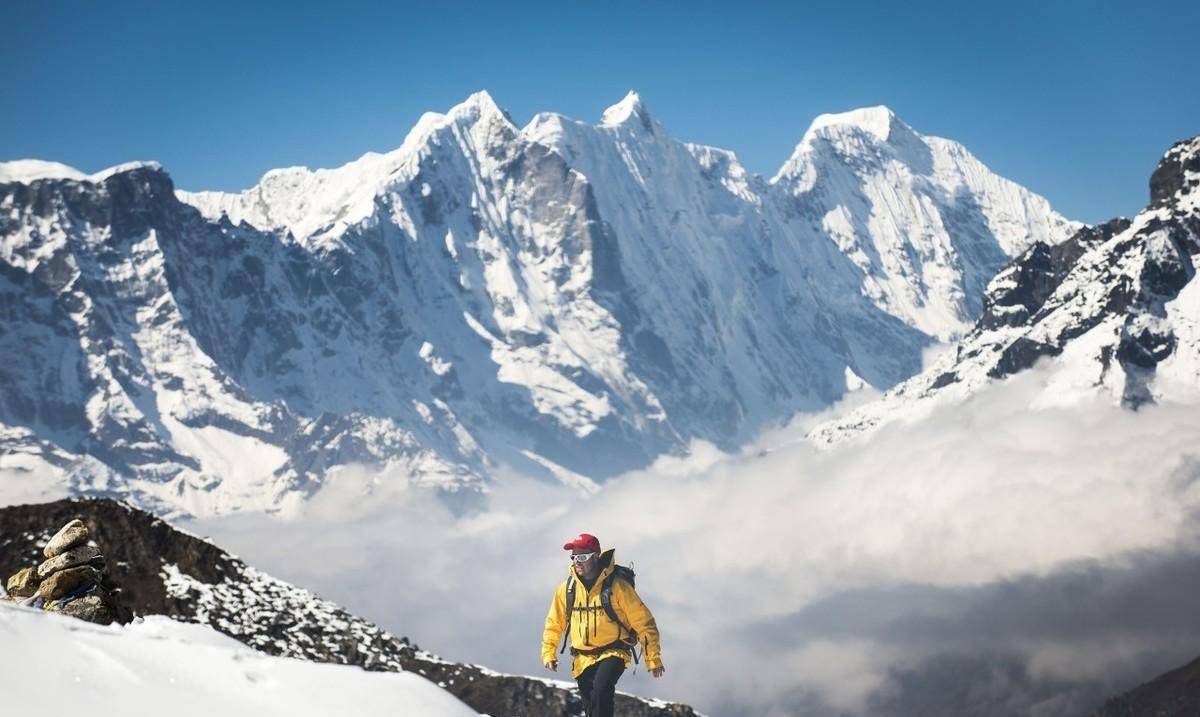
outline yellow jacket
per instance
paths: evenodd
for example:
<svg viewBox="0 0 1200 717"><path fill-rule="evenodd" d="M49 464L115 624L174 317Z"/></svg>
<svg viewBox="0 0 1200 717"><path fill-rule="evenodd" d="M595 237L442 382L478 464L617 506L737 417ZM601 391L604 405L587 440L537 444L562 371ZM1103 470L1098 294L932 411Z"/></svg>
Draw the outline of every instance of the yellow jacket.
<svg viewBox="0 0 1200 717"><path fill-rule="evenodd" d="M604 581L616 566L614 549L603 551L599 558L603 567L589 591L572 568L570 576L557 586L546 620L542 641L541 657L543 665L556 659L560 642L567 625L566 597L568 581L575 581L574 596L574 611L570 623L570 644L577 651L598 650L589 654L580 653L574 656L572 674L576 678L590 665L611 656L621 657L628 668L633 659L629 651L617 648L597 650L620 639L628 640L630 636L608 617L602 606L600 594ZM662 666L659 633L653 616L637 594L634 588L623 579L614 580L611 597L611 604L616 615L624 625L636 631L639 642L643 645L646 669L652 670Z"/></svg>

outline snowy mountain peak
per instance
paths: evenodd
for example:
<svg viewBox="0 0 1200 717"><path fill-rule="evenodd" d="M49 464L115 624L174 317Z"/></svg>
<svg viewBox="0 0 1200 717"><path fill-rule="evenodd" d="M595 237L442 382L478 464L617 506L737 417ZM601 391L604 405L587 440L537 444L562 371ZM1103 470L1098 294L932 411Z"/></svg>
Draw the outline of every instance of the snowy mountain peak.
<svg viewBox="0 0 1200 717"><path fill-rule="evenodd" d="M101 171L94 174L89 177L90 181L97 182L102 182L111 177L121 174L143 170L159 173L165 173L164 169L160 163L156 161L134 161L121 164Z"/></svg>
<svg viewBox="0 0 1200 717"><path fill-rule="evenodd" d="M823 114L814 119L804 136L806 139L831 129L835 130L845 128L857 129L869 133L885 143L889 140L895 127L908 128L895 114L891 109L883 105L861 108L841 113Z"/></svg>
<svg viewBox="0 0 1200 717"><path fill-rule="evenodd" d="M472 125L482 121L498 121L516 129L505 111L501 109L486 90L481 90L472 94L465 100L451 109L447 114L447 118L452 121Z"/></svg>
<svg viewBox="0 0 1200 717"><path fill-rule="evenodd" d="M901 119L888 107L880 105L841 113L823 114L814 119L793 152L771 182L793 185L798 182L800 191L806 191L814 178L814 163L855 164L861 169L880 166L884 162L896 160L908 166L917 174L929 174L933 169L931 146L932 142L943 142L946 146L942 153L970 155L957 143L921 135Z"/></svg>
<svg viewBox="0 0 1200 717"><path fill-rule="evenodd" d="M630 90L622 100L606 109L602 115L601 125L609 127L628 126L635 122L640 123L646 130L651 131L653 121L640 97L636 91Z"/></svg>
<svg viewBox="0 0 1200 717"><path fill-rule="evenodd" d="M141 169L162 172L163 168L158 162L148 161L137 161L120 164L90 175L62 163L38 160L18 160L0 163L0 183L14 182L25 183L46 179L61 179L99 183L115 175Z"/></svg>
<svg viewBox="0 0 1200 717"><path fill-rule="evenodd" d="M675 141L631 91L594 125L544 113L519 132L487 92L478 92L444 114L425 114L398 150L368 154L335 169L290 168L268 172L256 186L238 194L175 192L164 174L137 172L94 184L0 185L0 204L16 210L0 231L14 274L0 273L0 290L51 286L58 295L32 295L15 315L39 317L0 331L0 350L29 360L0 367L0 385L29 387L29 395L0 390L0 452L15 446L72 466L62 479L96 487L118 473L134 494L198 514L294 504L342 465L388 466L422 484L472 492L500 465L580 486L641 465L698 437L730 449L779 417L827 406L846 392L848 372L881 389L917 373L926 343L958 337L979 318L983 289L998 269L1037 240L1053 245L1073 227L1037 196L993 174L954 142L916 135L885 107L823 117L786 180L770 186L749 175L730 152ZM45 220L46 200L56 209L52 225Z"/></svg>
<svg viewBox="0 0 1200 717"><path fill-rule="evenodd" d="M43 179L69 179L79 181L86 180L88 175L70 166L56 162L27 159L0 163L0 183L18 182L27 183Z"/></svg>
<svg viewBox="0 0 1200 717"><path fill-rule="evenodd" d="M1132 220L1120 218L1092 227L1083 227L1062 242L1037 241L987 283L981 318L954 350L946 353L926 371L892 389L884 397L815 428L809 437L821 446L873 431L888 422L926 415L937 403L965 401L995 382L1026 371L1039 364L1039 395L1033 406L1065 405L1104 396L1133 409L1149 403L1193 401L1200 391L1200 283L1195 279L1200 265L1200 141L1199 137L1176 143L1163 157L1151 179L1151 204Z"/></svg>

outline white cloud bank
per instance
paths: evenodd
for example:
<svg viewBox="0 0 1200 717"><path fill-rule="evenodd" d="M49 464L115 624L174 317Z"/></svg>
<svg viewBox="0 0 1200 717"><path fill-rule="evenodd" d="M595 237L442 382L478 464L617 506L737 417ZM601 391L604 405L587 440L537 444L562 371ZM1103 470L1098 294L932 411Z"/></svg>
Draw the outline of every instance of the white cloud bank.
<svg viewBox="0 0 1200 717"><path fill-rule="evenodd" d="M1195 406L1150 406L1134 414L1102 402L1030 411L1043 379L1035 371L987 391L962 406L941 408L920 424L887 427L866 441L819 453L778 431L739 455L726 455L707 445L611 481L594 497L514 477L503 478L486 512L456 517L428 493L405 490L394 477L345 472L314 498L303 517L286 521L245 514L192 526L261 568L309 588L445 656L512 672L537 674L541 625L553 586L566 572L560 543L580 531L593 532L638 571L638 588L660 621L668 674L661 682L626 674L621 689L686 702L713 715L936 714L1064 714L1093 707L1096 699L1200 654L1200 621L1190 603L1200 586L1200 413Z"/></svg>

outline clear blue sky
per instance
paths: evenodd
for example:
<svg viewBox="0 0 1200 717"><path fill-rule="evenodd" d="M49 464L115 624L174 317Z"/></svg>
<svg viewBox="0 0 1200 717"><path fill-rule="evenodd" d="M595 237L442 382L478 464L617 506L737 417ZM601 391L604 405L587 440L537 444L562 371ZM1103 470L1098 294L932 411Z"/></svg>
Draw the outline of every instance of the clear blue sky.
<svg viewBox="0 0 1200 717"><path fill-rule="evenodd" d="M1146 182L1160 154L1175 140L1200 133L1200 2L799 3L603 2L362 4L285 2L114 3L7 0L0 8L0 57L6 76L0 87L0 161L33 157L63 162L88 172L133 159L159 159L182 188L238 190L253 185L266 170L287 165L336 166L364 153L395 148L423 111L442 111L483 88L521 124L546 109L591 121L632 87L676 138L733 149L751 171L772 176L816 114L886 103L918 131L959 140L994 170L1043 194L1070 217L1093 222L1136 211L1146 202Z"/></svg>

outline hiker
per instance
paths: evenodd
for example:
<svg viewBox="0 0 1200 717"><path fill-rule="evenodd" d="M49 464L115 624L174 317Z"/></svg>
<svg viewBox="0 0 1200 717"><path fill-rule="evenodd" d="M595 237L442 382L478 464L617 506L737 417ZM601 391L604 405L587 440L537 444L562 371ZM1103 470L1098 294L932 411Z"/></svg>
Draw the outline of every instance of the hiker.
<svg viewBox="0 0 1200 717"><path fill-rule="evenodd" d="M569 639L573 656L572 671L585 705L587 717L613 717L615 684L628 666L637 660L637 647L642 644L647 669L657 679L665 672L660 655L659 633L654 618L634 589L634 573L630 568L616 565L614 548L602 552L598 538L585 532L564 545L564 550L571 551L571 571L567 579L557 587L546 619L542 642L542 662L548 670L557 671L558 663L555 649L562 638L564 650Z"/></svg>

